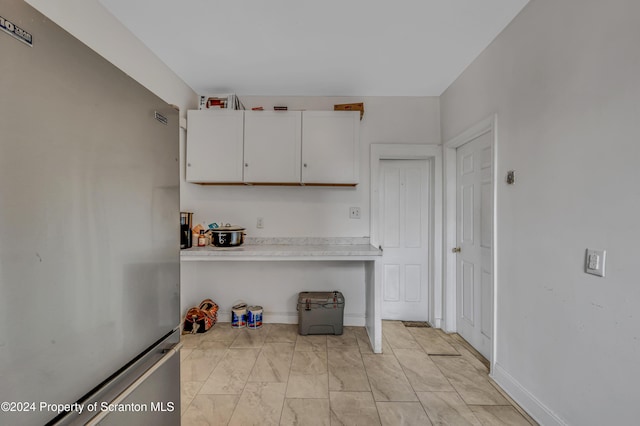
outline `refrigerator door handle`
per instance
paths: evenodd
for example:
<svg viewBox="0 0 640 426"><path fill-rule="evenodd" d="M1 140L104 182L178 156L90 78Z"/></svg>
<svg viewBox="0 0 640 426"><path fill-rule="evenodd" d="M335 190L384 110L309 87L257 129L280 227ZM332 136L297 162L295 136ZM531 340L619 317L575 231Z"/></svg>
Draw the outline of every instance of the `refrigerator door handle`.
<svg viewBox="0 0 640 426"><path fill-rule="evenodd" d="M182 349L183 345L183 343L181 342L179 342L172 345L165 348L164 348L162 352L166 354L166 353L173 352L178 352ZM162 361L161 359L159 362Z"/></svg>
<svg viewBox="0 0 640 426"><path fill-rule="evenodd" d="M151 376L155 372L165 364L170 359L174 356L179 355L179 352L183 345L180 341L174 345L163 350L164 356L159 360L126 389L110 402L110 404L120 404ZM86 426L97 426L106 416L110 414L108 411L100 411L96 416L86 423Z"/></svg>

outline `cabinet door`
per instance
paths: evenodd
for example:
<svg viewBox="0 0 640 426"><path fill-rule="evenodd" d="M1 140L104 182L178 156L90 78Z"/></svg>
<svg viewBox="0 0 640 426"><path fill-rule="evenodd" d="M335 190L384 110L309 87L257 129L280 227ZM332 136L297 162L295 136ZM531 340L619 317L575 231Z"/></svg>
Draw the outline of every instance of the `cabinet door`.
<svg viewBox="0 0 640 426"><path fill-rule="evenodd" d="M299 183L301 176L301 111L245 111L244 142L244 181L260 183Z"/></svg>
<svg viewBox="0 0 640 426"><path fill-rule="evenodd" d="M357 184L359 180L359 130L360 124L358 111L303 111L302 149L302 183Z"/></svg>
<svg viewBox="0 0 640 426"><path fill-rule="evenodd" d="M233 110L188 110L187 153L186 181L191 182L205 183L226 182L242 182L243 174L243 111Z"/></svg>

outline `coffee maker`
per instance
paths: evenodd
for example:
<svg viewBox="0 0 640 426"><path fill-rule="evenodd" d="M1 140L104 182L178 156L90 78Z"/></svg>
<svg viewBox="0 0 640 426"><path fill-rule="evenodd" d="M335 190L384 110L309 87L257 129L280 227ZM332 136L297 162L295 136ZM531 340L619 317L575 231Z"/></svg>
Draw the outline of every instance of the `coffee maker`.
<svg viewBox="0 0 640 426"><path fill-rule="evenodd" d="M180 212L180 249L192 248L192 222L193 212Z"/></svg>

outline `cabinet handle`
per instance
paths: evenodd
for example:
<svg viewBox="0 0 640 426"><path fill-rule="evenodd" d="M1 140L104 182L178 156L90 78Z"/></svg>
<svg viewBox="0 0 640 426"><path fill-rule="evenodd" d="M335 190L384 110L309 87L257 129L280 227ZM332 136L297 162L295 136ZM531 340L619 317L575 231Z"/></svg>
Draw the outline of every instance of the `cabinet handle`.
<svg viewBox="0 0 640 426"><path fill-rule="evenodd" d="M244 166L247 167L248 167L248 163L245 163Z"/></svg>
<svg viewBox="0 0 640 426"><path fill-rule="evenodd" d="M304 163L303 166L305 168L307 168L307 163Z"/></svg>
<svg viewBox="0 0 640 426"><path fill-rule="evenodd" d="M191 167L191 163L187 163L187 166L190 167Z"/></svg>

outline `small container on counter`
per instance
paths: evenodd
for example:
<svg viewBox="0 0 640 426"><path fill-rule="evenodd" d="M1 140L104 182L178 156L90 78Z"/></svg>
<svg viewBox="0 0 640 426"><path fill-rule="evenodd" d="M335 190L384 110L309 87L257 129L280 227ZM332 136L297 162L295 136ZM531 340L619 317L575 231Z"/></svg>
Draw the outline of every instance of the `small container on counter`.
<svg viewBox="0 0 640 426"><path fill-rule="evenodd" d="M192 247L193 240L192 229L193 212L181 212L180 215L181 238L180 239L181 249L187 249Z"/></svg>
<svg viewBox="0 0 640 426"><path fill-rule="evenodd" d="M198 247L202 247L206 246L206 239L205 232L204 230L200 230L200 233L198 239Z"/></svg>

